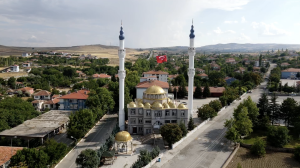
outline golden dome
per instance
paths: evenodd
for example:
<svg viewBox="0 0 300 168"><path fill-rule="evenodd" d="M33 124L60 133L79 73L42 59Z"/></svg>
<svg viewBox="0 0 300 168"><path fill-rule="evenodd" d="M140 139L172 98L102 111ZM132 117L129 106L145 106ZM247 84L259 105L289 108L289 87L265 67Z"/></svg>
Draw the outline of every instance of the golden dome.
<svg viewBox="0 0 300 168"><path fill-rule="evenodd" d="M128 105L129 108L135 108L136 106L137 105L133 102L130 102Z"/></svg>
<svg viewBox="0 0 300 168"><path fill-rule="evenodd" d="M147 94L163 94L167 93L163 90L164 89L159 86L154 85L152 86L151 86L148 88L147 89L145 92Z"/></svg>
<svg viewBox="0 0 300 168"><path fill-rule="evenodd" d="M145 103L144 108L146 109L150 109L151 107L150 103L146 102L148 103Z"/></svg>
<svg viewBox="0 0 300 168"><path fill-rule="evenodd" d="M115 141L120 142L127 142L132 140L132 138L130 134L126 131L122 131L118 132L115 136Z"/></svg>
<svg viewBox="0 0 300 168"><path fill-rule="evenodd" d="M143 103L139 102L137 106L137 107L142 108L140 107L144 107Z"/></svg>
<svg viewBox="0 0 300 168"><path fill-rule="evenodd" d="M162 109L163 108L162 104L156 101L156 103L155 101L152 105L152 108L157 109Z"/></svg>
<svg viewBox="0 0 300 168"><path fill-rule="evenodd" d="M167 103L171 102L171 99L169 98L167 98Z"/></svg>
<svg viewBox="0 0 300 168"><path fill-rule="evenodd" d="M137 98L136 101L136 102L141 103L143 103L143 99L141 99Z"/></svg>
<svg viewBox="0 0 300 168"><path fill-rule="evenodd" d="M167 103L163 103L163 107L166 109L169 109L170 107Z"/></svg>
<svg viewBox="0 0 300 168"><path fill-rule="evenodd" d="M180 109L187 109L185 105L181 103L182 104L179 104L177 108Z"/></svg>
<svg viewBox="0 0 300 168"><path fill-rule="evenodd" d="M170 108L176 108L175 104L173 102L169 102L168 104Z"/></svg>

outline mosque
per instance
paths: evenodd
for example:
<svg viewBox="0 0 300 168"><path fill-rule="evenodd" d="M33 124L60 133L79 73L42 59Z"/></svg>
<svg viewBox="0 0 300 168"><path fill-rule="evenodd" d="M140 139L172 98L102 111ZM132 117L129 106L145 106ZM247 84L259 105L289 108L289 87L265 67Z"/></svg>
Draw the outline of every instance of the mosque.
<svg viewBox="0 0 300 168"><path fill-rule="evenodd" d="M188 49L189 60L188 77L189 75L188 88L188 108L183 104L176 105L175 101L168 98L168 94L164 89L159 86L153 85L146 89L143 93L142 99L136 99L135 102L131 102L127 104L128 112L128 132L131 134L140 134L144 135L152 133L159 130L162 125L168 123L176 123L178 124L183 123L187 125L189 117L193 114L193 86L195 73L194 64L195 49L194 46L194 27L192 23L189 38L190 36L190 45ZM125 39L122 25L121 28L119 38L119 48L118 52L119 58L119 69L118 73L119 81L119 126L122 132L125 130L125 123L124 100L124 89L126 73L124 67L126 52L125 47Z"/></svg>

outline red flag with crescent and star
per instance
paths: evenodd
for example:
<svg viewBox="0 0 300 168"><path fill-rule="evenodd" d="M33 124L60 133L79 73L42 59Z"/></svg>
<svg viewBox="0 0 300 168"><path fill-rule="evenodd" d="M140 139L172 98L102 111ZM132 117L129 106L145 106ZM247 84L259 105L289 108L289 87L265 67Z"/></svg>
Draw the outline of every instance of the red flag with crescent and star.
<svg viewBox="0 0 300 168"><path fill-rule="evenodd" d="M165 55L161 55L163 56L156 56L157 62L158 63L168 62L167 61L167 56Z"/></svg>

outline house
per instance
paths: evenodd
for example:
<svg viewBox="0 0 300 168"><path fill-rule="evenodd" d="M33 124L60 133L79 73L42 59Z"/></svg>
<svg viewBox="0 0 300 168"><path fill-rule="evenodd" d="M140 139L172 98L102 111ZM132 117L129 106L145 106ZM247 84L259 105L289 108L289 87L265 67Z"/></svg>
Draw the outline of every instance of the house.
<svg viewBox="0 0 300 168"><path fill-rule="evenodd" d="M12 65L14 66L10 66L10 71L13 72L19 72L19 66L17 65Z"/></svg>
<svg viewBox="0 0 300 168"><path fill-rule="evenodd" d="M19 89L17 89L23 92L23 95L25 93L29 94L30 97L34 92L34 88L28 87L24 87Z"/></svg>
<svg viewBox="0 0 300 168"><path fill-rule="evenodd" d="M298 72L299 73L300 73L300 69L293 68L289 68L285 70L282 70L281 73L281 77L282 79L293 78L291 79L296 78Z"/></svg>
<svg viewBox="0 0 300 168"><path fill-rule="evenodd" d="M25 67L30 67L30 63L23 63L22 66Z"/></svg>
<svg viewBox="0 0 300 168"><path fill-rule="evenodd" d="M231 64L236 64L236 62L234 58L227 58L226 61L226 63Z"/></svg>
<svg viewBox="0 0 300 168"><path fill-rule="evenodd" d="M157 77L155 76L149 76L147 77L142 77L140 78L140 82L148 81L153 80L157 80Z"/></svg>
<svg viewBox="0 0 300 168"><path fill-rule="evenodd" d="M169 85L169 83L167 82L156 80L151 80L149 81L145 81L140 83L136 85L136 98L140 98L139 99L143 98L143 92L147 90L147 88L148 88L155 85L158 86L159 86L165 90L166 92L167 93L168 93Z"/></svg>
<svg viewBox="0 0 300 168"><path fill-rule="evenodd" d="M29 54L27 53L22 53L22 55L20 56L25 57L29 56Z"/></svg>
<svg viewBox="0 0 300 168"><path fill-rule="evenodd" d="M286 67L290 65L289 63L281 63L281 67Z"/></svg>
<svg viewBox="0 0 300 168"><path fill-rule="evenodd" d="M16 84L17 88L21 88L25 87L24 83L22 82L16 82Z"/></svg>
<svg viewBox="0 0 300 168"><path fill-rule="evenodd" d="M178 75L179 74L174 74L176 75L168 75L169 79L171 80L175 79Z"/></svg>
<svg viewBox="0 0 300 168"><path fill-rule="evenodd" d="M25 69L24 67L24 72L25 70L28 74L31 70L31 68L30 67L26 67Z"/></svg>
<svg viewBox="0 0 300 168"><path fill-rule="evenodd" d="M79 77L85 78L86 76L86 74L81 71L78 71L77 69L76 73L80 76Z"/></svg>
<svg viewBox="0 0 300 168"><path fill-rule="evenodd" d="M54 110L58 110L59 106L59 104L58 104L60 100L57 98L55 98L44 102L43 104L43 108L46 109Z"/></svg>
<svg viewBox="0 0 300 168"><path fill-rule="evenodd" d="M242 73L242 75L245 71L246 70L242 67L239 67L238 70L234 71L238 73Z"/></svg>
<svg viewBox="0 0 300 168"><path fill-rule="evenodd" d="M62 110L77 110L87 108L85 103L89 96L88 95L90 91L86 90L80 90L63 96L58 98L59 100L59 109Z"/></svg>
<svg viewBox="0 0 300 168"><path fill-rule="evenodd" d="M208 75L204 73L200 74L197 74L198 77L199 75L202 79L206 78L204 79L208 79Z"/></svg>
<svg viewBox="0 0 300 168"><path fill-rule="evenodd" d="M232 77L227 77L224 79L227 85L230 86L232 83L233 82L236 80L238 80Z"/></svg>
<svg viewBox="0 0 300 168"><path fill-rule="evenodd" d="M111 79L111 76L106 74L94 74L91 76L95 79L103 78L104 79Z"/></svg>
<svg viewBox="0 0 300 168"><path fill-rule="evenodd" d="M51 92L44 90L42 90L34 94L34 99L37 100L50 100L51 98Z"/></svg>
<svg viewBox="0 0 300 168"><path fill-rule="evenodd" d="M211 64L211 68L214 70L220 70L220 66L213 61Z"/></svg>
<svg viewBox="0 0 300 168"><path fill-rule="evenodd" d="M205 73L205 70L198 68L194 69L197 71L195 72L201 73L199 74L204 73Z"/></svg>
<svg viewBox="0 0 300 168"><path fill-rule="evenodd" d="M5 146L0 146L0 167L3 168L8 168L10 163L11 158L15 155L16 155L18 151L23 149L23 147L19 147Z"/></svg>
<svg viewBox="0 0 300 168"><path fill-rule="evenodd" d="M168 82L168 77L169 73L168 72L160 71L147 71L149 72L144 72L143 75L143 77L156 76L157 78L157 80L165 82Z"/></svg>
<svg viewBox="0 0 300 168"><path fill-rule="evenodd" d="M259 67L260 66L259 61L260 60L256 60L254 64L255 67Z"/></svg>
<svg viewBox="0 0 300 168"><path fill-rule="evenodd" d="M255 71L259 72L260 71L260 67L253 67L253 71Z"/></svg>

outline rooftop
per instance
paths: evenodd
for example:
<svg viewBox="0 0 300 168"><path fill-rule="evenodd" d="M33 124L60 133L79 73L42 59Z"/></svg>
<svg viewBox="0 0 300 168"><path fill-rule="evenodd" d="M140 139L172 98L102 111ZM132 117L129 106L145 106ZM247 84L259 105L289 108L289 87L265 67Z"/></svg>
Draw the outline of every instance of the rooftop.
<svg viewBox="0 0 300 168"><path fill-rule="evenodd" d="M146 72L143 72L143 74L161 74L162 75L163 74L168 75L169 73L168 72L160 71L150 71Z"/></svg>
<svg viewBox="0 0 300 168"><path fill-rule="evenodd" d="M281 71L284 72L300 72L300 69L292 68L288 68L288 69Z"/></svg>
<svg viewBox="0 0 300 168"><path fill-rule="evenodd" d="M47 112L36 117L30 120L25 121L24 123L17 126L13 128L0 132L0 138L1 136L8 137L15 137L13 136L22 137L43 137L57 128L69 121L69 116L72 112L73 111L59 110L52 110L48 112Z"/></svg>
<svg viewBox="0 0 300 168"><path fill-rule="evenodd" d="M0 166L1 166L11 159L11 157L15 155L16 154L18 150L22 150L24 148L22 147L16 147L4 146L0 146Z"/></svg>
<svg viewBox="0 0 300 168"><path fill-rule="evenodd" d="M169 87L169 86L168 82L165 82L157 80L152 80L150 81L145 81L140 83L136 85L136 88L147 88L154 85L159 86L165 89L168 89Z"/></svg>
<svg viewBox="0 0 300 168"><path fill-rule="evenodd" d="M63 96L58 98L59 99L87 99L88 97L88 95L90 91L86 90L81 90L74 92Z"/></svg>
<svg viewBox="0 0 300 168"><path fill-rule="evenodd" d="M50 96L51 94L51 92L44 90L42 90L34 94L34 96Z"/></svg>
<svg viewBox="0 0 300 168"><path fill-rule="evenodd" d="M111 78L111 76L106 74L93 74L93 76L92 74L93 78Z"/></svg>

